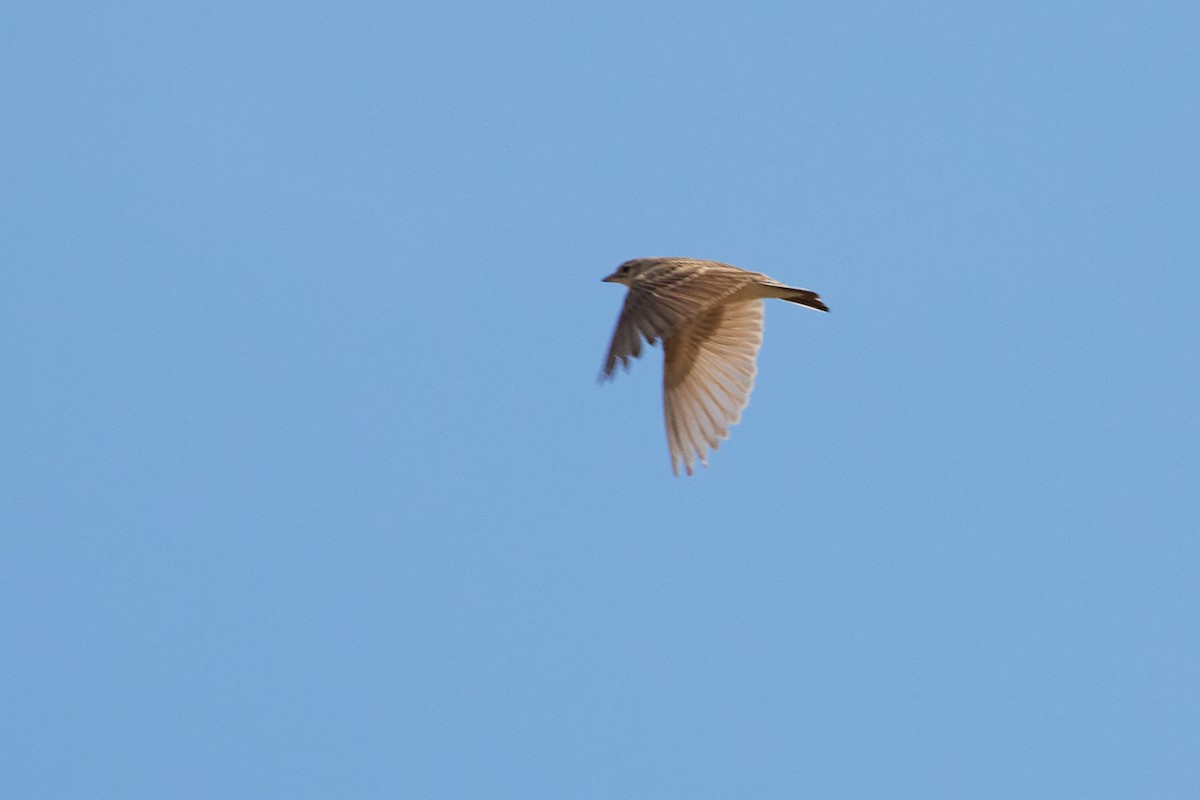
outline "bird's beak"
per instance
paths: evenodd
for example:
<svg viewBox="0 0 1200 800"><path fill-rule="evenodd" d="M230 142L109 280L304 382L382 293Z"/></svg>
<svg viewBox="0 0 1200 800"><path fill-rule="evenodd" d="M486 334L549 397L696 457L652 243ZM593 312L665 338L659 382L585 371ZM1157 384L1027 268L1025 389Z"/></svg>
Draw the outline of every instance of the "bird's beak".
<svg viewBox="0 0 1200 800"><path fill-rule="evenodd" d="M614 273L602 279L602 282L618 282L617 275L618 274Z"/></svg>

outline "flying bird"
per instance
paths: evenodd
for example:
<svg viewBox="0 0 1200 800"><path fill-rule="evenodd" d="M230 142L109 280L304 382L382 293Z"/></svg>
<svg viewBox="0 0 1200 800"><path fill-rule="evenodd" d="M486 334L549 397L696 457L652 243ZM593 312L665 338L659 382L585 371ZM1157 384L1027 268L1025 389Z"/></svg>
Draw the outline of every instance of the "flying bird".
<svg viewBox="0 0 1200 800"><path fill-rule="evenodd" d="M614 377L618 363L627 370L631 360L641 355L643 338L651 346L662 340L664 352L664 412L673 472L678 476L680 464L692 476L695 459L707 467L708 449L716 450L748 403L756 372L756 357L762 342L763 298L778 298L821 311L829 311L816 292L779 283L768 276L714 261L670 257L627 260L602 281L623 284L629 288L601 374L601 381Z"/></svg>

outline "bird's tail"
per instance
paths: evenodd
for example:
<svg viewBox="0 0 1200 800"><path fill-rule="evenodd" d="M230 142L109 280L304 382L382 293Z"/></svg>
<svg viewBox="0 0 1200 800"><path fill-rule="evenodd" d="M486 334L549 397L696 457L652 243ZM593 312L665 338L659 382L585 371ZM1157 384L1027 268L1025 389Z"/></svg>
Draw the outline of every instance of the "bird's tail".
<svg viewBox="0 0 1200 800"><path fill-rule="evenodd" d="M799 289L787 287L781 287L779 294L775 295L781 299L821 311L825 312L829 311L828 307L821 300L817 293L806 289Z"/></svg>

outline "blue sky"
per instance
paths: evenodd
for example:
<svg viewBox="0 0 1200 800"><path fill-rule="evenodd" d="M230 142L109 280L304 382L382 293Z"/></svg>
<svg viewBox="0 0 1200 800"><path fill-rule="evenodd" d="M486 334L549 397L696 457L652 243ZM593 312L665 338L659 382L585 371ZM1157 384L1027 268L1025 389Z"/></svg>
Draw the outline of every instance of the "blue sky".
<svg viewBox="0 0 1200 800"><path fill-rule="evenodd" d="M1200 425L1196 420L1200 213L1200 14L1192 3L437 3L8 4L0 13L0 363L3 367L0 517L0 741L4 797L823 798L1194 797L1200 795ZM651 254L721 259L822 293L832 314L769 303L756 392L740 426L696 478L672 478L663 430L658 349L609 386L595 382L624 290L598 281L624 259Z"/></svg>

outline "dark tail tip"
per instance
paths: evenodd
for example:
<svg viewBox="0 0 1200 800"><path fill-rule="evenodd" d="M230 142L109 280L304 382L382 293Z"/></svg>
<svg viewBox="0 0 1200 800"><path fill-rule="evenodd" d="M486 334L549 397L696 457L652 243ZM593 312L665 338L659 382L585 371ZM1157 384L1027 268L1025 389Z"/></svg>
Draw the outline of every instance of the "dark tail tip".
<svg viewBox="0 0 1200 800"><path fill-rule="evenodd" d="M793 296L782 298L788 301L795 303L824 312L829 312L828 306L822 301L817 293L807 290L802 290L798 289Z"/></svg>

